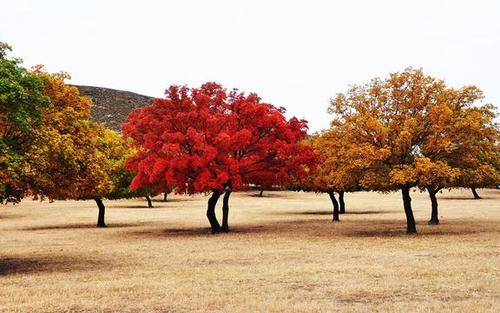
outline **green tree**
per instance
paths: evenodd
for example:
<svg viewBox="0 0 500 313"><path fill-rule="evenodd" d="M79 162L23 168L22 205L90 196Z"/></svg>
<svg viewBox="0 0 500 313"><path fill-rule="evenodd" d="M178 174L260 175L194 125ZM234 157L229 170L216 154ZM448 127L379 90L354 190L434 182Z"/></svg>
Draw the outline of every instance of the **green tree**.
<svg viewBox="0 0 500 313"><path fill-rule="evenodd" d="M8 44L0 42L0 203L7 202L19 202L25 195L27 189L26 182L26 146L32 139L32 130L40 124L41 114L49 105L48 98L42 94L44 79L35 75L22 66L22 60L15 58L8 58L7 53L12 49Z"/></svg>

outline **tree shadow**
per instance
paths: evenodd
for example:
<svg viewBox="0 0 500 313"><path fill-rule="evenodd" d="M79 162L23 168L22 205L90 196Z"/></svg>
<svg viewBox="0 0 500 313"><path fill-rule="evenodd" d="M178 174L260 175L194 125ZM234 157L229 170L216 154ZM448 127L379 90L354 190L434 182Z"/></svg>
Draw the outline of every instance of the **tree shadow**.
<svg viewBox="0 0 500 313"><path fill-rule="evenodd" d="M278 221L261 224L236 224L230 227L230 233L212 234L209 227L184 228L153 228L127 232L127 234L140 237L169 238L194 238L218 236L222 235L229 236L235 235L242 236L251 236L256 234L275 237L314 238L325 238L329 239L342 238L357 238L376 237L381 238L404 237L411 237L406 232L406 220L384 220L360 221L346 220L341 218L341 222L333 222L329 219L319 218L300 219L291 221ZM450 236L475 234L483 232L500 232L500 226L497 222L481 221L460 221L450 220L435 226L427 225L427 221L421 221L417 223L417 236L421 237L434 236Z"/></svg>
<svg viewBox="0 0 500 313"><path fill-rule="evenodd" d="M267 192L269 193L264 192L264 193L261 197L257 191L257 193L251 192L246 192L243 194L247 197L250 197L259 199L274 198L289 198L289 195L279 194L280 193L275 193Z"/></svg>
<svg viewBox="0 0 500 313"><path fill-rule="evenodd" d="M83 229L100 229L117 228L138 227L143 226L149 223L110 223L104 228L99 228L94 224L72 224L50 225L37 226L22 228L18 230L29 231L53 230L60 230Z"/></svg>
<svg viewBox="0 0 500 313"><path fill-rule="evenodd" d="M26 217L26 215L19 214L15 214L1 215L0 213L0 220L3 219L14 219Z"/></svg>
<svg viewBox="0 0 500 313"><path fill-rule="evenodd" d="M424 237L450 236L465 235L469 235L488 232L491 233L500 233L500 228L497 222L491 221L475 221L449 220L441 221L440 225L428 225L426 221L421 221L416 223L417 230L417 234L413 235L408 235L406 232L406 222L403 220L399 221L395 220L387 220L385 221L377 221L369 226L372 229L363 229L359 227L354 227L346 231L343 231L340 235L348 237L356 237L360 238L367 237L400 237L405 236L409 237L413 236Z"/></svg>
<svg viewBox="0 0 500 313"><path fill-rule="evenodd" d="M205 237L209 235L212 235L209 227L200 227L198 228L158 228L136 231L135 230L127 233L134 236L157 237ZM122 236L122 234L119 235Z"/></svg>
<svg viewBox="0 0 500 313"><path fill-rule="evenodd" d="M168 204L169 203L182 202L193 201L196 199L184 198L172 198L174 199L168 198L168 200L167 201L163 201L163 199L152 199L152 202Z"/></svg>
<svg viewBox="0 0 500 313"><path fill-rule="evenodd" d="M18 274L35 273L69 272L81 270L94 269L110 268L112 265L109 263L99 259L88 259L80 257L62 257L48 256L46 257L0 257L0 277Z"/></svg>
<svg viewBox="0 0 500 313"><path fill-rule="evenodd" d="M108 208L119 209L151 209L160 208L158 207L149 208L147 204L144 205L119 205L113 206L115 205L109 205Z"/></svg>
<svg viewBox="0 0 500 313"><path fill-rule="evenodd" d="M346 210L346 212L341 215L362 215L381 214L385 214L390 213L401 212L398 210L378 210L380 211L370 210L358 211Z"/></svg>
<svg viewBox="0 0 500 313"><path fill-rule="evenodd" d="M481 196L481 199L475 199L472 197L467 197L449 196L438 196L438 202L441 198L441 200L471 200L475 201L486 200L491 200L496 199L498 198L490 197L485 197Z"/></svg>
<svg viewBox="0 0 500 313"><path fill-rule="evenodd" d="M321 215L326 216L331 215L333 214L332 210L326 211L321 210L323 211L287 211L270 213L273 215ZM380 214L384 214L398 212L400 211L387 210L375 211L376 210L354 211L350 211L350 210L343 213L341 213L340 216L349 215L361 215Z"/></svg>

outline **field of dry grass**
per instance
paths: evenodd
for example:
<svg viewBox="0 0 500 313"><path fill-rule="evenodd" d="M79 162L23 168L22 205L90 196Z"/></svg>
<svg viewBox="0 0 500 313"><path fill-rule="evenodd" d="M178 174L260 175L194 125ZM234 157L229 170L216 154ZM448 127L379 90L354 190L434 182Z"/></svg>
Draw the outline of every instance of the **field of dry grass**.
<svg viewBox="0 0 500 313"><path fill-rule="evenodd" d="M426 194L412 193L419 235L406 236L403 208L399 194L354 193L346 195L347 214L341 216L341 223L331 223L329 197L312 193L270 192L263 198L254 197L254 193L234 193L231 199L230 234L211 235L204 215L207 197L172 196L170 203L155 202L155 208L149 210L142 199L122 201L107 201L107 229L94 228L97 210L92 201L54 203L26 201L19 205L0 207L0 311L5 312L261 312L498 312L500 308L500 190L480 190L483 200L472 200L469 190L443 192L439 195L441 226L428 226L430 206Z"/></svg>

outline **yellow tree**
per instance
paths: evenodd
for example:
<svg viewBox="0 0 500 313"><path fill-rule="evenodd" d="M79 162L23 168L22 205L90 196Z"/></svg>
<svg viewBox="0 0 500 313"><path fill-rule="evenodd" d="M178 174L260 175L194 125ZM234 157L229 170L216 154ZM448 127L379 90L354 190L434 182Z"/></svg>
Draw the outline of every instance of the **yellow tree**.
<svg viewBox="0 0 500 313"><path fill-rule="evenodd" d="M41 126L35 129L33 135L34 139L28 148L29 177L31 194L37 197L53 200L78 199L94 199L99 209L97 227L106 227L104 219L105 209L102 199L107 197L116 198L118 193L115 186L126 157L130 155L130 149L128 143L120 137L117 133L91 121L90 111L91 101L87 98L80 95L78 89L65 84L64 79L68 78L68 74L62 73L52 75L45 73L41 67L37 67L34 72L46 81L44 94L49 97L52 106L43 113Z"/></svg>
<svg viewBox="0 0 500 313"><path fill-rule="evenodd" d="M465 107L455 113L454 122L449 131L452 144L450 149L442 157L455 167L460 169L461 172L456 183L456 187L462 187L471 188L475 199L481 199L476 191L476 188L496 186L500 183L500 152L498 144L500 138L498 126L495 122L494 106L490 105L482 105L484 106Z"/></svg>
<svg viewBox="0 0 500 313"><path fill-rule="evenodd" d="M424 187L434 188L437 180L447 186L455 177L457 172L447 167L447 159L440 159L450 146L444 141L438 144L438 139L448 135L441 130L450 125L455 118L440 120L441 114L447 111L460 111L469 106L481 97L480 91L474 87L465 87L458 90L446 86L444 82L426 75L420 70L409 68L402 72L391 74L386 80L374 79L368 84L353 87L345 94L338 94L331 102L330 111L335 117L335 121L344 125L346 140L359 148L374 152L373 157L358 161L369 163L360 181L361 185L370 190L382 191L401 190L407 223L407 233L417 233L411 203L410 191L412 187L422 186L429 183L427 176L437 171L444 176ZM422 157L428 157L433 162L431 167ZM351 162L358 162L353 154ZM453 144L455 139L449 139ZM462 154L456 157L463 158Z"/></svg>
<svg viewBox="0 0 500 313"><path fill-rule="evenodd" d="M372 161L377 158L377 151L368 147L353 145L346 134L346 129L341 123L333 122L330 129L314 135L308 139L307 144L313 148L316 154L320 157L321 161L316 168L311 174L303 189L319 192L324 192L328 194L333 204L333 221L339 221L339 214L345 213L345 207L344 196L345 192L360 191L360 180ZM338 202L335 197L335 193L338 193Z"/></svg>

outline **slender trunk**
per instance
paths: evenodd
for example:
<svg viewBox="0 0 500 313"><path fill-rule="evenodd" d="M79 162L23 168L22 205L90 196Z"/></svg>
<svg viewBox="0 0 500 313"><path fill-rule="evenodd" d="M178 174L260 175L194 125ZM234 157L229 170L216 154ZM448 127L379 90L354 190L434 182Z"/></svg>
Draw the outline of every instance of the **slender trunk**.
<svg viewBox="0 0 500 313"><path fill-rule="evenodd" d="M345 212L345 208L344 195L344 191L340 191L339 194L339 202L340 208L339 212L340 214L344 214Z"/></svg>
<svg viewBox="0 0 500 313"><path fill-rule="evenodd" d="M415 221L412 210L411 203L410 191L410 187L404 187L401 189L403 198L404 210L406 215L407 223L407 233L410 234L415 234L416 232L416 228Z"/></svg>
<svg viewBox="0 0 500 313"><path fill-rule="evenodd" d="M439 224L438 213L438 203L436 195L439 190L440 189L435 189L427 188L430 197L431 203L431 218L428 223L430 225L437 225Z"/></svg>
<svg viewBox="0 0 500 313"><path fill-rule="evenodd" d="M475 200L476 199L482 199L477 192L475 187L472 187L471 190L473 194Z"/></svg>
<svg viewBox="0 0 500 313"><path fill-rule="evenodd" d="M261 186L260 190L259 197L263 197L263 192L264 190Z"/></svg>
<svg viewBox="0 0 500 313"><path fill-rule="evenodd" d="M222 211L223 213L222 230L220 231L225 232L229 232L228 220L229 208L229 199L232 189L231 191L231 187L227 187L223 198L223 202Z"/></svg>
<svg viewBox="0 0 500 313"><path fill-rule="evenodd" d="M212 233L215 233L220 232L221 228L215 214L215 208L218 200L221 194L219 191L214 189L211 196L208 201L208 206L207 210L206 215L209 221L211 227Z"/></svg>
<svg viewBox="0 0 500 313"><path fill-rule="evenodd" d="M150 196L145 196L146 199L148 204L148 208L153 208L153 206Z"/></svg>
<svg viewBox="0 0 500 313"><path fill-rule="evenodd" d="M332 202L333 206L333 221L339 221L339 205L336 199L333 191L328 191L328 194Z"/></svg>
<svg viewBox="0 0 500 313"><path fill-rule="evenodd" d="M107 225L105 223L105 207L102 201L102 199L98 198L96 198L94 199L97 205L99 210L98 215L97 227L107 227Z"/></svg>
<svg viewBox="0 0 500 313"><path fill-rule="evenodd" d="M163 197L163 202L167 202L168 201L167 196L168 198L168 193L166 192L164 192Z"/></svg>

